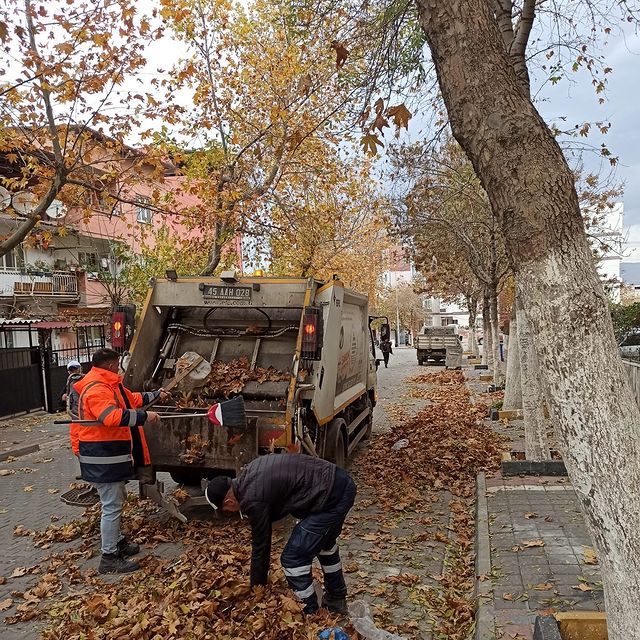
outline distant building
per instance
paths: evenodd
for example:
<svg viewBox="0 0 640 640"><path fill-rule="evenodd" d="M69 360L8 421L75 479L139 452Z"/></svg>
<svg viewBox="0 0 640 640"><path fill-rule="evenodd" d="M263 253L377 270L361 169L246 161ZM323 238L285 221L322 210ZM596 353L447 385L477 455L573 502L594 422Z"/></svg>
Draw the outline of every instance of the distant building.
<svg viewBox="0 0 640 640"><path fill-rule="evenodd" d="M414 266L407 257L404 248L395 246L385 251L383 258L386 268L382 275L382 282L385 287L394 288L399 285L412 283L417 274L417 272Z"/></svg>
<svg viewBox="0 0 640 640"><path fill-rule="evenodd" d="M624 206L622 202L616 202L610 209L598 214L598 221L589 231L592 246L598 258L597 268L609 296L613 302L620 302L621 296L621 266L625 246L623 229L624 217Z"/></svg>

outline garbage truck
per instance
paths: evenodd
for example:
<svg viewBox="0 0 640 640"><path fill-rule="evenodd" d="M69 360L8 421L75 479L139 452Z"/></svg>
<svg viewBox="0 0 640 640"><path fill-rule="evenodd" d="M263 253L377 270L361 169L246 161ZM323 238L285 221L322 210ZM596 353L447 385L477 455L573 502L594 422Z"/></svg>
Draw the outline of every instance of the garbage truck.
<svg viewBox="0 0 640 640"><path fill-rule="evenodd" d="M164 484L156 479L156 471L168 471L176 483L198 485L202 479L224 474L235 477L243 466L259 455L299 450L307 454L321 457L343 466L360 441L370 436L376 399L376 361L367 296L346 288L338 278L325 283L313 278L240 277L230 270L218 278L200 277L157 279L151 286L137 328L125 377L126 386L133 389L171 388L173 402L153 408L163 416L160 425L144 428L153 467L140 490L167 508L174 516L185 519L175 503L164 495ZM245 399L246 425L238 430L212 424L202 412L207 406L240 395Z"/></svg>

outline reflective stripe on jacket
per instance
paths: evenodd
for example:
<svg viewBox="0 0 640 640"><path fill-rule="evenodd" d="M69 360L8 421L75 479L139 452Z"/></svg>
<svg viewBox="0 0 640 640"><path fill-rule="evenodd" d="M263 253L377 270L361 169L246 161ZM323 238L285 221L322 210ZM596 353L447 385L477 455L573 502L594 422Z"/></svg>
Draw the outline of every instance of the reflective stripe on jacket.
<svg viewBox="0 0 640 640"><path fill-rule="evenodd" d="M135 393L128 390L122 385L120 376L108 370L94 366L85 377L74 385L74 389L80 394L78 412L78 418L82 420L94 420L94 424L72 424L71 429L72 448L74 445L74 438L77 438L77 447L74 451L79 459L82 478L89 482L115 482L132 478L135 466L150 465L150 458L143 430L146 414L140 407L157 398L160 392Z"/></svg>

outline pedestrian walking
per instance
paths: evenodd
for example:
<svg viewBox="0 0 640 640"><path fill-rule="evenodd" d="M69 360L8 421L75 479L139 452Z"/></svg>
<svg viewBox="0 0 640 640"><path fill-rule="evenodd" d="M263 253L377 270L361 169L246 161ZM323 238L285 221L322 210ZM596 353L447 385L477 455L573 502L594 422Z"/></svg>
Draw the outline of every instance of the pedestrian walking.
<svg viewBox="0 0 640 640"><path fill-rule="evenodd" d="M321 605L333 613L347 614L347 593L337 541L345 519L355 500L356 485L348 473L335 465L319 458L294 453L264 455L250 462L236 480L220 476L210 481L205 492L206 499L214 509L240 513L241 517L248 518L252 532L251 586L267 584L271 549L272 523L292 514L298 521L281 555L281 561L288 584L304 605L304 613L311 614L319 609L312 573L312 562L317 556L324 575L324 593Z"/></svg>
<svg viewBox="0 0 640 640"><path fill-rule="evenodd" d="M383 357L384 363L386 369L388 367L389 357L390 354L393 354L391 341L388 337L381 341L380 347Z"/></svg>
<svg viewBox="0 0 640 640"><path fill-rule="evenodd" d="M92 368L87 375L74 384L74 388L79 394L77 419L95 421L91 424L72 424L77 437L75 452L79 459L82 479L92 484L98 492L101 504L101 545L102 557L98 569L100 573L128 573L139 569L138 563L126 560L140 551L139 545L130 543L121 533L121 518L126 496L125 482L134 477L134 466L149 465L150 460L143 430L143 424L158 424L160 419L157 413L143 410L142 406L160 398L166 402L170 395L162 390L142 393L134 393L123 386L121 377L118 373L119 353L111 349L99 349L92 356Z"/></svg>

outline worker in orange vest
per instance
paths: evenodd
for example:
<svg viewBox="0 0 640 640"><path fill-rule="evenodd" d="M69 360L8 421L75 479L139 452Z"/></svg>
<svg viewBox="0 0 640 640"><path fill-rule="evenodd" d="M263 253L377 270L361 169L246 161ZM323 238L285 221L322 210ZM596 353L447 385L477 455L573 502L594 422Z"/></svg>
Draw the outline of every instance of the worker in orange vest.
<svg viewBox="0 0 640 640"><path fill-rule="evenodd" d="M159 398L164 402L170 399L170 394L161 389L153 392L136 393L124 388L119 372L119 353L111 349L99 349L92 356L92 370L73 387L79 393L78 412L79 420L94 422L72 425L72 446L77 447L82 479L92 484L99 494L102 509L101 518L101 544L102 556L99 568L99 573L128 573L139 569L139 564L126 558L139 553L139 545L128 542L120 530L121 518L126 496L125 482L134 478L134 467L151 464L143 429L145 423L152 425L159 424L159 414L140 408ZM78 441L73 444L74 436Z"/></svg>

